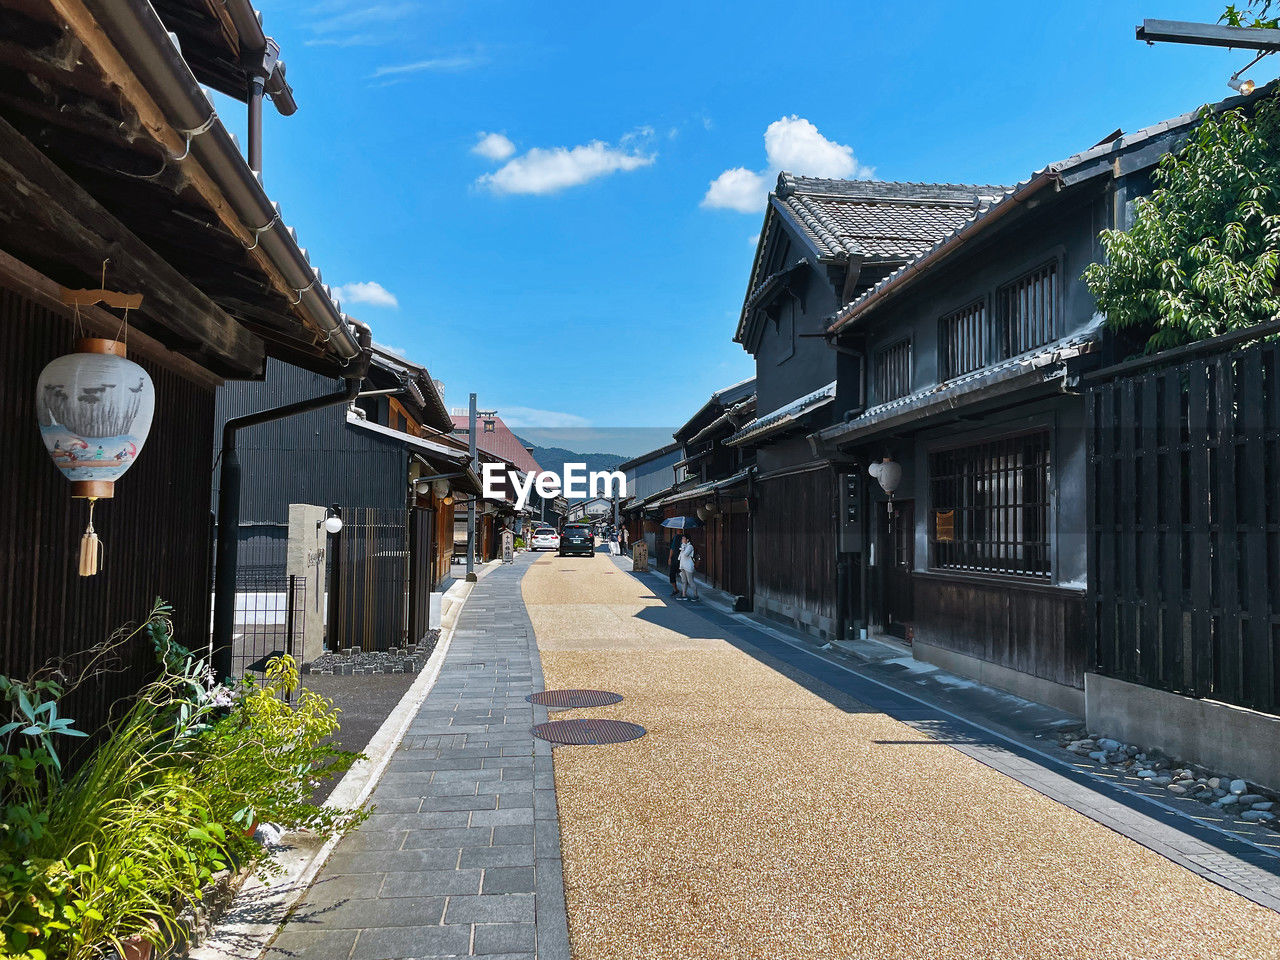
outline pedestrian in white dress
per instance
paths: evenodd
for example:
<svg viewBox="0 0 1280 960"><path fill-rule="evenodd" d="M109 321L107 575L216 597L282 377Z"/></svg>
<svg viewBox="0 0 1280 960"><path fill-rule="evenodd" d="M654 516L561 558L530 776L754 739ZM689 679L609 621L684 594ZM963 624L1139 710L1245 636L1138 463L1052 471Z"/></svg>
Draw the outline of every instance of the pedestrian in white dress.
<svg viewBox="0 0 1280 960"><path fill-rule="evenodd" d="M680 573L680 590L683 599L698 599L696 584L694 580L694 546L691 538L686 536L680 551L679 561ZM692 591L693 596L689 597Z"/></svg>

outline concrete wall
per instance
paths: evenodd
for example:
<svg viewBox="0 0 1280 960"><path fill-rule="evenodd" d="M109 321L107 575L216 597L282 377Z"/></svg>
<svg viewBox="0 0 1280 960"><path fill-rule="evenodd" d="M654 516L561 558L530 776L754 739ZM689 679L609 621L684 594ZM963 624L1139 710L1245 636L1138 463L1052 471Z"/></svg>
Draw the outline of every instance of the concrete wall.
<svg viewBox="0 0 1280 960"><path fill-rule="evenodd" d="M289 505L289 534L286 567L286 576L306 577L306 587L302 651L296 651L298 662L310 662L318 658L324 651L327 572L327 556L328 536L323 526L327 508L321 506L294 503Z"/></svg>
<svg viewBox="0 0 1280 960"><path fill-rule="evenodd" d="M1280 718L1211 700L1198 700L1091 673L1085 674L1085 710L1087 729L1147 748L1159 748L1170 755L1274 789L1280 789Z"/></svg>
<svg viewBox="0 0 1280 960"><path fill-rule="evenodd" d="M1086 708L1085 695L1082 690L1038 677L942 647L916 640L912 647L913 658L932 664L957 675L967 677L985 685L1009 692L1024 699L1046 704L1076 716L1084 716Z"/></svg>

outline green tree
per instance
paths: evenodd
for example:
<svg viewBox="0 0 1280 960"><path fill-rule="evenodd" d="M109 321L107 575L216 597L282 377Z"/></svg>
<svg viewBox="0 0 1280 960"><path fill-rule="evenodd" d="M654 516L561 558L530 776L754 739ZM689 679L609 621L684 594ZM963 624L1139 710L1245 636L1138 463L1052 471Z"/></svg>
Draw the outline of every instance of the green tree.
<svg viewBox="0 0 1280 960"><path fill-rule="evenodd" d="M1163 157L1154 174L1155 191L1137 202L1133 224L1128 231L1105 230L1100 237L1106 255L1105 262L1091 265L1083 275L1111 327L1147 333L1147 350L1166 349L1280 317L1277 265L1280 261L1280 106L1272 96L1251 116L1239 108L1216 116L1208 113L1182 149Z"/></svg>
<svg viewBox="0 0 1280 960"><path fill-rule="evenodd" d="M1233 4L1227 6L1219 21L1230 26L1257 28L1275 28L1280 26L1280 17L1272 16L1272 8L1275 0L1248 0L1242 10Z"/></svg>

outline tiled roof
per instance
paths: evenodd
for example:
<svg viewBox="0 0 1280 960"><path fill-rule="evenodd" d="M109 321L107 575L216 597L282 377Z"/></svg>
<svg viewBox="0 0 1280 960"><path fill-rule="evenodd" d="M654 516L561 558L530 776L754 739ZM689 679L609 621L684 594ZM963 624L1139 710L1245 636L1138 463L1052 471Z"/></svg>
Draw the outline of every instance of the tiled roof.
<svg viewBox="0 0 1280 960"><path fill-rule="evenodd" d="M817 433L823 440L844 443L870 432L887 421L897 422L904 415L924 417L937 406L953 409L980 390L1044 368L1050 367L1093 350L1100 336L1103 323L1101 318L1096 318L1089 326L1075 335L1055 341L1022 354L952 379L868 408L862 414L845 422L835 424Z"/></svg>
<svg viewBox="0 0 1280 960"><path fill-rule="evenodd" d="M915 254L911 261L898 268L843 307L832 318L828 329L833 332L843 327L873 304L903 287L911 276L959 248L963 241L997 220L1003 213L1046 182L1053 181L1072 183L1111 168L1111 163L1135 147L1165 135L1187 131L1201 121L1203 109L1219 113L1268 96L1280 88L1280 81L1273 81L1248 96L1233 97L1108 140L1040 169L1013 187L1004 189L996 201L987 203Z"/></svg>
<svg viewBox="0 0 1280 960"><path fill-rule="evenodd" d="M916 256L946 233L968 220L981 206L1004 194L1008 188L1001 186L834 180L794 176L784 172L779 177L773 201L807 236L824 259L846 259L853 254L874 260L903 260Z"/></svg>
<svg viewBox="0 0 1280 960"><path fill-rule="evenodd" d="M755 377L753 376L716 391L711 396L686 423L676 430L673 436L686 444L694 441L684 437L685 432L691 429L700 419L709 414L739 403L755 395Z"/></svg>
<svg viewBox="0 0 1280 960"><path fill-rule="evenodd" d="M720 429L726 424L733 426L755 412L757 398L753 395L746 399L734 404L726 409L714 420L687 441L692 446L711 438L716 431Z"/></svg>
<svg viewBox="0 0 1280 960"><path fill-rule="evenodd" d="M704 496L714 494L717 490L730 488L744 482L755 467L749 466L726 478L704 482L694 486L668 494L660 499L650 502L646 501L647 506L657 507L698 498Z"/></svg>
<svg viewBox="0 0 1280 960"><path fill-rule="evenodd" d="M541 467L524 446L499 417L477 416L476 446L479 450L512 464L519 470L525 472L541 472ZM455 433L460 433L463 437L467 436L469 419L467 414L453 413L451 417ZM492 431L485 431L485 423L491 420L495 426Z"/></svg>
<svg viewBox="0 0 1280 960"><path fill-rule="evenodd" d="M810 411L833 401L836 397L837 382L834 381L824 387L798 398L762 417L755 419L723 441L724 445L737 446L749 440L759 438L777 431Z"/></svg>

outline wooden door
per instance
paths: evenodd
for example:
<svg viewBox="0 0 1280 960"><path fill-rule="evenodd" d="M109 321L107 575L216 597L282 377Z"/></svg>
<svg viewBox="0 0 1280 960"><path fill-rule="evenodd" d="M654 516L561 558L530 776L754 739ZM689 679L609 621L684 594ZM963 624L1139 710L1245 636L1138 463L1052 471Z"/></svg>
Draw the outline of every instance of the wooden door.
<svg viewBox="0 0 1280 960"><path fill-rule="evenodd" d="M882 573L882 621L888 633L907 639L911 637L910 626L914 618L912 572L914 568L914 503L910 500L894 500L887 509L878 505L874 508L880 511L879 547Z"/></svg>

